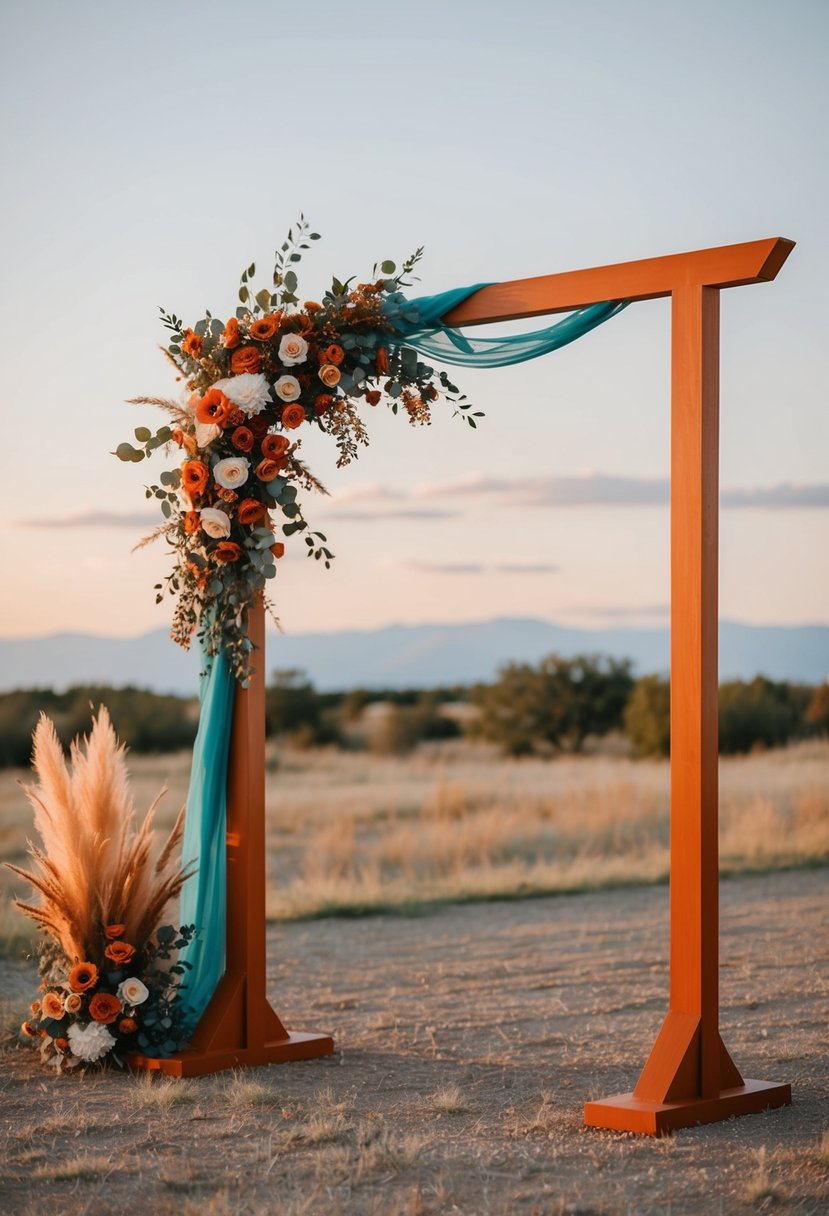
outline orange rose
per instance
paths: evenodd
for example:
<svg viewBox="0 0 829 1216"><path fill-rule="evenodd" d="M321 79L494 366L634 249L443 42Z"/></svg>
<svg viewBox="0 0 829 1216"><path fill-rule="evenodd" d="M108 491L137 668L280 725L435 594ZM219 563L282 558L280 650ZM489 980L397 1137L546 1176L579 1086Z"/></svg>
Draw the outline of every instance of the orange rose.
<svg viewBox="0 0 829 1216"><path fill-rule="evenodd" d="M333 403L334 398L329 394L320 394L315 398L314 405L315 412L319 416L324 415L330 408Z"/></svg>
<svg viewBox="0 0 829 1216"><path fill-rule="evenodd" d="M98 982L98 969L95 964L88 962L78 962L71 970L68 977L68 982L72 991L78 993L87 991Z"/></svg>
<svg viewBox="0 0 829 1216"><path fill-rule="evenodd" d="M287 450L289 446L289 440L283 435L266 435L261 442L261 450L264 456L272 459L276 459L283 455Z"/></svg>
<svg viewBox="0 0 829 1216"><path fill-rule="evenodd" d="M64 1053L69 1050L70 1046L69 1042L66 1038L60 1037L54 1040L55 1048Z"/></svg>
<svg viewBox="0 0 829 1216"><path fill-rule="evenodd" d="M231 358L231 369L234 374L255 373L260 372L262 362L260 353L255 347L245 346L235 350Z"/></svg>
<svg viewBox="0 0 829 1216"><path fill-rule="evenodd" d="M279 319L274 313L254 321L251 325L249 331L251 338L258 341L266 341L273 337L279 326Z"/></svg>
<svg viewBox="0 0 829 1216"><path fill-rule="evenodd" d="M208 483L209 471L206 465L201 460L191 460L185 462L182 467L182 483L187 492L193 497L199 497L204 491Z"/></svg>
<svg viewBox="0 0 829 1216"><path fill-rule="evenodd" d="M304 407L297 403L293 403L286 406L282 413L281 419L282 425L289 429L294 429L300 426L305 420L305 412Z"/></svg>
<svg viewBox="0 0 829 1216"><path fill-rule="evenodd" d="M201 355L203 345L202 338L195 333L192 329L187 329L184 334L184 338L181 344L182 353L196 359Z"/></svg>
<svg viewBox="0 0 829 1216"><path fill-rule="evenodd" d="M227 321L222 339L225 349L232 350L238 346L240 341L240 333L238 321L234 316Z"/></svg>
<svg viewBox="0 0 829 1216"><path fill-rule="evenodd" d="M278 475L285 462L284 459L279 461L271 459L263 459L255 469L255 474L261 481L268 482L274 480Z"/></svg>
<svg viewBox="0 0 829 1216"><path fill-rule="evenodd" d="M214 553L215 558L222 563L229 563L237 561L242 555L242 547L233 541L220 541Z"/></svg>
<svg viewBox="0 0 829 1216"><path fill-rule="evenodd" d="M123 1017L118 1024L118 1030L120 1034L127 1035L135 1033L138 1029L138 1023L133 1017Z"/></svg>
<svg viewBox="0 0 829 1216"><path fill-rule="evenodd" d="M227 423L232 406L228 399L220 390L213 388L204 395L197 404L195 414L197 420L204 424L212 424L223 428Z"/></svg>
<svg viewBox="0 0 829 1216"><path fill-rule="evenodd" d="M254 435L254 437L260 439L267 434L270 424L269 419L262 414L252 416L247 422L247 425Z"/></svg>
<svg viewBox="0 0 829 1216"><path fill-rule="evenodd" d="M184 528L186 534L193 534L199 531L200 525L200 517L198 512L194 511L187 511L184 516Z"/></svg>
<svg viewBox="0 0 829 1216"><path fill-rule="evenodd" d="M381 346L376 352L375 363L376 372L378 376L387 374L389 369L389 361L387 349Z"/></svg>
<svg viewBox="0 0 829 1216"><path fill-rule="evenodd" d="M376 406L379 402L382 395L380 391L376 390L371 390L365 393L365 398L367 403L372 406Z"/></svg>
<svg viewBox="0 0 829 1216"><path fill-rule="evenodd" d="M269 548L275 559L279 559L284 556L285 548L284 543L280 542L276 542Z"/></svg>
<svg viewBox="0 0 829 1216"><path fill-rule="evenodd" d="M252 431L247 426L237 426L231 435L231 442L236 449L243 452L248 452L253 448L254 438Z"/></svg>
<svg viewBox="0 0 829 1216"><path fill-rule="evenodd" d="M343 348L339 345L335 343L329 345L325 350L321 352L320 358L321 362L331 364L338 366L343 362L345 352Z"/></svg>
<svg viewBox="0 0 829 1216"><path fill-rule="evenodd" d="M130 962L135 954L135 947L126 942L120 941L114 941L105 948L104 955L118 966L124 965Z"/></svg>
<svg viewBox="0 0 829 1216"><path fill-rule="evenodd" d="M303 305L304 312L311 314L321 311L322 305L315 301L306 301Z"/></svg>
<svg viewBox="0 0 829 1216"><path fill-rule="evenodd" d="M37 1030L28 1021L24 1021L21 1026L21 1033L26 1037L32 1039L37 1037Z"/></svg>
<svg viewBox="0 0 829 1216"><path fill-rule="evenodd" d="M184 432L179 428L174 428L172 431L172 440L181 448L184 442Z"/></svg>
<svg viewBox="0 0 829 1216"><path fill-rule="evenodd" d="M120 1000L112 994L104 992L99 992L92 997L89 1004L89 1013L92 1019L102 1024L110 1024L116 1020L122 1008Z"/></svg>
<svg viewBox="0 0 829 1216"><path fill-rule="evenodd" d="M263 504L252 498L248 498L241 502L237 510L237 518L239 523L245 525L250 525L257 522L265 516L266 512L266 508Z"/></svg>
<svg viewBox="0 0 829 1216"><path fill-rule="evenodd" d="M33 1016L36 1016L40 1014L42 1004L40 1000L36 1000L31 1003L30 1009Z"/></svg>
<svg viewBox="0 0 829 1216"><path fill-rule="evenodd" d="M54 1019L62 1019L64 1012L63 1000L57 993L50 991L45 994L42 1004L42 1016Z"/></svg>
<svg viewBox="0 0 829 1216"><path fill-rule="evenodd" d="M332 388L337 385L341 377L339 369L334 365L330 363L323 363L319 369L318 375L323 384L328 388Z"/></svg>
<svg viewBox="0 0 829 1216"><path fill-rule="evenodd" d="M104 936L111 941L116 939L122 937L126 929L126 925L118 923L104 926Z"/></svg>

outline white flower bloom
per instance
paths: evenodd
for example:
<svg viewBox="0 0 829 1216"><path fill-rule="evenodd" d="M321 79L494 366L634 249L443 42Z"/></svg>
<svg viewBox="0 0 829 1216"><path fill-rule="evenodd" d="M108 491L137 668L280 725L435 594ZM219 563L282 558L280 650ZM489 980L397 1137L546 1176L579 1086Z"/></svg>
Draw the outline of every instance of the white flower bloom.
<svg viewBox="0 0 829 1216"><path fill-rule="evenodd" d="M119 986L117 990L117 995L124 1005L134 1007L143 1003L149 995L149 990L139 979L132 977L124 980Z"/></svg>
<svg viewBox="0 0 829 1216"><path fill-rule="evenodd" d="M232 403L249 416L259 413L270 401L268 382L262 373L245 373L215 382L212 387L221 390Z"/></svg>
<svg viewBox="0 0 829 1216"><path fill-rule="evenodd" d="M214 465L212 470L215 481L221 486L228 489L236 489L247 481L249 473L249 461L242 456L225 458Z"/></svg>
<svg viewBox="0 0 829 1216"><path fill-rule="evenodd" d="M285 334L281 340L278 352L278 358L286 366L296 365L306 361L308 349L308 344L304 337L297 334Z"/></svg>
<svg viewBox="0 0 829 1216"><path fill-rule="evenodd" d="M116 1040L105 1025L92 1021L86 1027L76 1022L69 1026L67 1034L72 1054L83 1061L91 1062L100 1059L110 1051Z"/></svg>
<svg viewBox="0 0 829 1216"><path fill-rule="evenodd" d="M195 420L195 437L198 448L202 450L206 448L222 433L220 427L211 423L206 424Z"/></svg>
<svg viewBox="0 0 829 1216"><path fill-rule="evenodd" d="M221 539L230 536L231 522L229 517L223 510L208 507L200 510L199 514L202 530L213 539Z"/></svg>
<svg viewBox="0 0 829 1216"><path fill-rule="evenodd" d="M280 399L285 402L291 402L297 400L301 393L301 387L297 379L290 375L283 375L274 383L273 387L275 392Z"/></svg>

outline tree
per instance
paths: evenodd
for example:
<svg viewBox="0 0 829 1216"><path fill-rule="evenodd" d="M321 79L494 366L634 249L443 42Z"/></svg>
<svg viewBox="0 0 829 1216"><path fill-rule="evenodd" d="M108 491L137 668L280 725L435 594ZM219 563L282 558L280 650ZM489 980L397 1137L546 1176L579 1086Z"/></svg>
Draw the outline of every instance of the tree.
<svg viewBox="0 0 829 1216"><path fill-rule="evenodd" d="M829 732L829 681L815 687L804 715L805 721L819 733L825 734Z"/></svg>
<svg viewBox="0 0 829 1216"><path fill-rule="evenodd" d="M473 699L482 711L477 726L477 733L498 743L507 754L516 756L531 753L539 744L560 751L579 752L589 734L601 735L621 725L623 711L632 687L630 663L598 655L581 655L568 660L553 653L536 666L512 663L501 668L496 683L473 689Z"/></svg>
<svg viewBox="0 0 829 1216"><path fill-rule="evenodd" d="M634 754L640 757L651 756L668 756L670 751L670 682L657 675L647 675L636 682L624 713L625 731L633 746Z"/></svg>
<svg viewBox="0 0 829 1216"><path fill-rule="evenodd" d="M719 686L719 747L723 754L749 752L754 746L769 747L781 746L803 732L804 690L799 687L758 676L750 682L733 681Z"/></svg>

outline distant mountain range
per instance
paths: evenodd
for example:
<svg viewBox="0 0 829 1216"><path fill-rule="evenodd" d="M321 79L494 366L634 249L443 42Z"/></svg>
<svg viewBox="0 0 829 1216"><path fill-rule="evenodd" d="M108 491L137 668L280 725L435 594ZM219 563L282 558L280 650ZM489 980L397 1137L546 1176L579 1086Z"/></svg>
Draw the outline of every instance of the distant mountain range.
<svg viewBox="0 0 829 1216"><path fill-rule="evenodd" d="M427 687L492 679L499 665L510 660L535 662L553 651L568 656L580 653L599 652L632 660L637 673L668 672L669 636L667 628L632 627L597 629L571 629L538 619L507 618L481 622L411 626L394 625L375 630L268 636L268 669L302 668L320 691L367 687ZM156 630L134 638L114 638L75 633L54 634L38 638L0 639L0 692L23 687L52 687L59 690L78 683L131 684L159 691L191 694L197 689L199 664L197 656L184 653L169 640L166 630ZM772 678L814 683L829 679L829 626L757 626L723 620L720 626L720 679L751 678L761 673Z"/></svg>

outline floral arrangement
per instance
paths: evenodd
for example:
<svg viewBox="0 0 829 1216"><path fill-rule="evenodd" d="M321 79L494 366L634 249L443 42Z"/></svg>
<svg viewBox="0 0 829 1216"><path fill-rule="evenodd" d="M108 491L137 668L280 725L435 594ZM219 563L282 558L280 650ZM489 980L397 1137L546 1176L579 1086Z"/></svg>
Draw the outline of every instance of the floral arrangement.
<svg viewBox="0 0 829 1216"><path fill-rule="evenodd" d="M166 588L177 600L171 637L186 649L197 629L207 654L226 653L235 675L245 684L252 668L245 618L251 601L274 575L285 544L274 534L275 516L286 539L303 532L307 555L329 566L333 556L324 535L310 530L298 500L299 489L325 491L299 458L302 428L313 426L332 436L338 450L338 467L350 462L369 438L359 408L385 402L415 425L429 423L432 404L442 393L471 426L478 416L446 375L424 364L400 336L396 322L412 318L412 308L401 291L423 252L417 249L398 273L393 262L384 261L370 284L334 279L322 302L299 303L296 263L318 237L302 217L276 254L271 286L253 291L254 264L242 273L236 315L224 322L208 314L191 327L161 309L162 320L171 336L165 352L186 384L182 403L158 398L137 398L134 403L159 405L172 416L173 426L134 429L138 445L121 443L114 452L122 461L140 462L160 447L179 446L183 457L178 467L161 473L158 485L147 486L146 497L158 499L165 521L145 542L165 535L176 555ZM157 603L164 599L164 584L157 584Z"/></svg>
<svg viewBox="0 0 829 1216"><path fill-rule="evenodd" d="M39 1047L42 1060L60 1071L101 1061L121 1062L128 1051L167 1056L185 1044L187 1009L181 993L190 964L176 955L195 937L193 925L177 929L161 923L166 906L178 893L188 875L174 859L181 839L183 813L161 849L154 848L153 817L164 790L151 806L140 827L136 827L122 747L118 742L106 709L102 706L88 738L72 744L70 772L52 722L42 714L34 734L34 768L40 784L26 788L43 847L29 845L37 873L7 865L41 894L39 904L16 903L44 932L40 950L40 993L20 1031L23 1039Z"/></svg>

